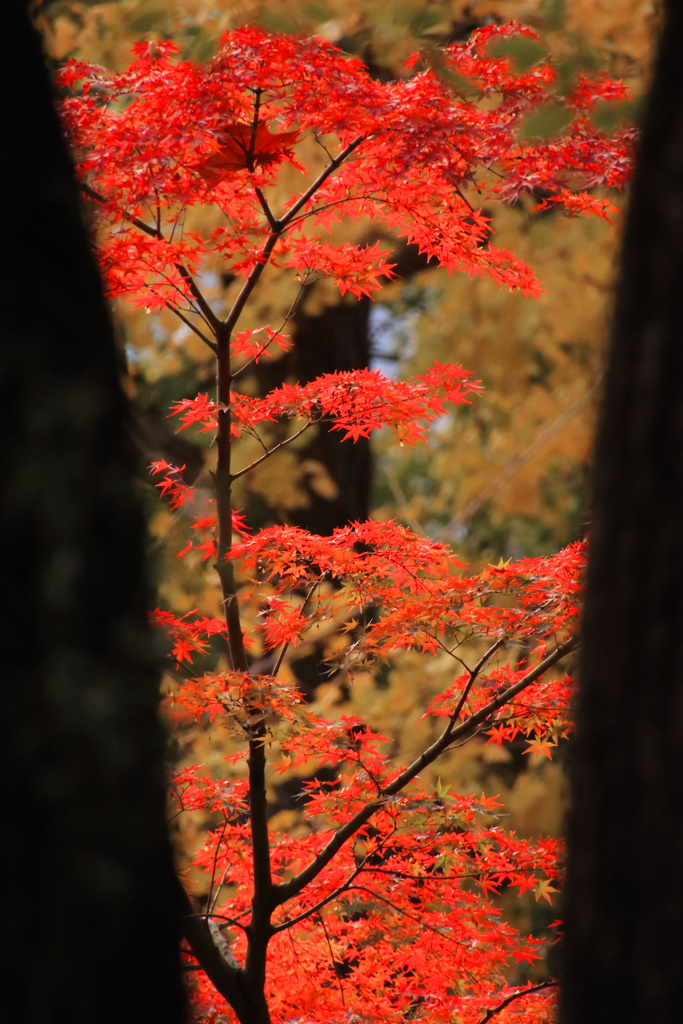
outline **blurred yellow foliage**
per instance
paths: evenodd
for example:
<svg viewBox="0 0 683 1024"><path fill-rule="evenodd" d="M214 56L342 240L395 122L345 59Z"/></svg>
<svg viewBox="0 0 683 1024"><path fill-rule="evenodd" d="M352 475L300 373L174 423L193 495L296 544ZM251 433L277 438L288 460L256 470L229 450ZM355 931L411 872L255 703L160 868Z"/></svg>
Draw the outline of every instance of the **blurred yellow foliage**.
<svg viewBox="0 0 683 1024"><path fill-rule="evenodd" d="M377 466L374 517L398 517L413 529L449 540L475 564L555 550L585 530L585 488L601 382L622 216L617 212L613 223L534 212L530 202L488 211L497 246L512 250L533 265L546 291L538 301L501 291L492 282L430 269L384 288L374 321L377 348L396 346L398 372L417 372L436 360L461 362L485 383L486 396L436 426L427 445L415 450L392 447L384 436L376 441ZM653 42L660 16L659 5L645 0L403 0L389 4L364 0L121 0L96 4L58 0L37 13L49 55L56 61L72 56L115 68L126 67L134 40L173 37L187 58L207 60L222 32L252 20L272 30L317 33L362 57L377 75L398 76L409 52L447 38L460 39L489 19L518 20L540 30L542 53L550 53L567 83L578 70L602 67L626 80L637 97L646 90ZM448 659L402 655L389 665L317 686L316 710L331 717L354 710L392 740L392 753L404 763L429 740L436 724L422 718L428 701L450 682L453 671ZM500 793L509 826L522 835L560 834L566 800L565 782L560 762L490 745L481 737L441 759L432 781L465 792ZM212 354L168 313L152 317L126 306L118 309L119 330L129 355L132 377L158 390L159 401L172 396L168 378L177 377L207 390L212 380ZM256 473L249 487L283 515L307 501L305 485L325 497L334 496L335 484L325 466L290 449ZM219 613L219 595L210 565L167 558L160 598L182 612L196 606L211 616ZM221 774L237 740L220 726L192 729L178 736L178 755ZM291 281L271 270L243 326L278 323L292 303ZM157 547L182 548L188 530L182 517L156 512L149 525ZM220 268L207 268L200 285L213 302L227 306L238 284L221 278ZM323 284L311 291L306 312L313 315L339 302L337 291ZM185 814L180 845L187 850L199 844L207 822ZM369 225L348 223L334 232L339 241L367 237ZM211 230L211 214L196 208L187 219L190 230ZM297 812L286 808L273 823L278 828L297 827ZM297 185L293 170L280 198ZM314 648L306 645L292 656L303 658ZM250 459L249 441L238 458ZM511 919L521 911L505 904ZM207 450L205 475L214 456Z"/></svg>

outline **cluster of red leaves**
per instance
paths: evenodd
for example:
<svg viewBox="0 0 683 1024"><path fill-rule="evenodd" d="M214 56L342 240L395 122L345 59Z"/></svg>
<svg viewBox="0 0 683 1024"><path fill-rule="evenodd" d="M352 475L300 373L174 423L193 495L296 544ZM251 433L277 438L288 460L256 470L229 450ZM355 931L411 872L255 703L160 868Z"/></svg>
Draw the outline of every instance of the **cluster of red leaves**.
<svg viewBox="0 0 683 1024"><path fill-rule="evenodd" d="M430 791L417 783L382 805L372 821L275 919L275 935L268 992L274 1020L290 1020L305 1007L304 1020L341 1021L352 1011L372 1022L398 1020L420 1005L422 1021L476 1021L507 992L504 977L510 960L534 962L542 950L504 923L488 898L507 885L549 900L559 874L557 841L523 841L498 826L495 800ZM279 640L293 642L324 615L338 614L343 603L358 615L369 604L377 611L354 646L377 654L410 645L424 651L426 636L450 639L451 649L462 653L478 639L531 644L526 664L501 663L478 678L460 715L463 719L516 681L541 657L552 640L564 639L574 623L584 553L578 544L548 559L529 559L467 576L446 547L417 536L397 524L367 522L319 538L290 527L272 528L241 540L233 557L253 575L247 588L254 598L262 585L265 644L273 618L281 622L288 595L296 614ZM220 718L246 734L257 718L267 723L276 757L270 762L273 776L303 777L301 802L310 830L303 835L271 834L271 851L276 878L287 879L311 862L339 826L395 779L399 770L386 755L390 742L353 716L331 721L314 717L294 689L271 677L225 672L188 680L177 686L168 704L176 718ZM230 924L235 955L244 953L241 926L248 920L252 887L249 829L244 813L245 783L214 780L186 768L175 781L180 808L209 810L221 817L195 861L217 885L215 913ZM567 727L568 679L543 676L487 727L493 742L511 738L519 732L552 745ZM537 993L515 1008L514 1020L546 1021L553 995ZM430 708L437 716L452 713L469 678L461 672ZM200 983L197 996L206 1013L222 1015L210 986ZM320 580L319 599L304 611L299 593ZM335 769L333 782L316 781L315 772L323 767ZM210 634L212 625L195 619L197 631ZM401 621L402 607L411 626Z"/></svg>
<svg viewBox="0 0 683 1024"><path fill-rule="evenodd" d="M196 489L184 483L183 474L185 466L177 467L164 460L151 463L150 470L152 475L165 474L157 485L162 496L168 496L171 510L183 509L188 515L194 506ZM199 531L201 543L188 540L186 547L175 556L179 559L193 549L204 552L201 560L205 561L216 556L215 530L217 522L215 513L192 516L191 526L193 530ZM232 516L232 530L240 536L247 535L248 529L244 517L233 509Z"/></svg>
<svg viewBox="0 0 683 1024"><path fill-rule="evenodd" d="M368 437L371 431L386 426L393 430L399 442L412 445L423 439L426 433L419 420L430 422L445 413L444 401L458 404L469 401L468 395L478 395L482 389L462 367L437 362L429 371L408 381L391 380L375 369L342 371L323 375L306 384L286 384L272 391L263 399L237 393L233 393L230 412L232 434L238 438L244 428L252 428L264 422L295 418L331 424L331 429L344 431L344 439ZM171 406L173 413L180 415L183 427L201 424L200 431L214 430L220 407L205 394L193 399L185 399Z"/></svg>
<svg viewBox="0 0 683 1024"><path fill-rule="evenodd" d="M232 559L251 646L273 659L272 675L223 670L221 655L204 675L186 678L195 657L206 658L227 628L224 620L157 610L154 620L170 638L178 676L165 705L174 722L217 723L268 749L268 786L284 778L300 790L302 819L295 831L271 833L269 853L275 882L284 886L315 866L274 913L266 995L276 1024L414 1021L475 1024L512 992L506 980L511 962L534 962L542 949L504 922L492 897L507 885L549 901L559 874L557 842L522 840L499 826L496 800L433 789L416 770L405 777L390 756L390 742L358 718L320 719L278 672L286 650L317 630L336 631L335 668L367 671L407 650L438 656L454 675L427 709L436 727L482 729L499 746L521 734L532 752L548 754L567 731L572 680L544 670L575 629L584 553L578 543L550 558L527 559L469 575L447 546L416 535L395 522L354 523L323 538L286 525L252 532L234 510ZM247 276L245 302L268 260L293 271L302 284L321 274L355 296L369 296L393 270L379 245L334 244L320 234L344 216L380 222L446 268L484 275L535 296L540 284L521 259L489 243L488 221L466 198L517 202L524 194L572 213L609 213L609 202L590 190L623 185L630 167L633 130L601 131L590 118L595 105L624 98L624 87L603 75L580 77L570 96L558 95L553 66L540 62L520 73L507 58L492 56L492 44L530 31L514 25L489 25L439 54L413 55L400 82L381 82L323 40L273 36L249 27L225 35L216 58L201 66L181 59L172 43L138 44L129 70L116 74L71 61L60 72L60 85L72 91L61 107L86 192L97 201L99 259L109 291L152 309L165 306L203 319L219 354L243 309L238 299L226 327L211 310L192 278L206 264ZM261 398L232 391L229 408L202 396L174 404L183 425L254 436L259 425L297 419L304 425L259 456L255 466L313 424L323 422L353 441L382 426L392 429L400 443L415 444L448 402L465 403L481 389L460 366L438 365L409 381L390 380L371 370L327 374L307 384L288 383ZM254 885L246 745L231 760L234 778L214 780L199 766L184 767L173 780L177 809L213 815L214 826L193 864L208 876L207 912L222 926L237 961L244 962ZM217 517L210 512L193 515L194 490L183 482L182 469L161 460L152 466L161 494L190 518L199 541L186 545L216 559ZM303 171L314 145L329 161L312 185L277 211L270 202L284 163ZM284 326L231 333L230 353L241 363L258 360L273 344L288 348ZM553 138L524 142L522 129L530 116L550 103L565 107L569 124ZM535 991L512 1003L498 1020L540 1024L550 1018L552 995ZM194 975L196 1017L216 1023L235 1020L200 970ZM196 204L219 210L222 224L207 236L185 230L185 212ZM325 853L355 812L363 819L328 858Z"/></svg>
<svg viewBox="0 0 683 1024"><path fill-rule="evenodd" d="M274 1020L345 1021L354 1012L369 1022L400 1021L419 1007L421 1021L478 1023L486 1010L511 992L504 979L511 961L534 962L543 952L538 942L523 937L503 921L490 898L508 885L547 900L557 888L559 844L551 840L524 841L499 827L496 800L431 790L417 781L387 801L325 869L275 916L267 992ZM465 659L474 646L500 642L502 656L478 675L459 711L463 721L517 681L574 628L584 556L581 544L552 556L489 567L470 577L448 547L418 536L397 523L368 521L319 537L293 527L273 527L252 535L244 531L231 556L242 573L244 601L259 605L263 647L296 642L314 625L347 612L355 632L347 652L359 663L406 648L454 653ZM271 833L271 857L276 880L288 880L319 855L339 827L395 780L401 770L387 757L390 742L357 717L318 719L291 685L271 676L223 671L177 682L165 705L175 722L218 720L246 738L257 722L266 724L271 749L270 776L301 780L301 806L308 828L295 834ZM213 779L199 766L183 769L173 780L178 809L210 811L218 821L193 863L208 875L213 914L228 927L233 953L242 958L253 887L246 781ZM491 742L503 743L521 732L529 738L529 751L547 753L568 728L567 707L573 690L569 678L545 674L485 724ZM157 618L188 662L224 624L191 615L176 617L166 611ZM534 1024L550 1019L553 995L551 990L531 994L512 1006L507 1018ZM457 669L452 683L432 703L428 712L437 717L452 714L471 678ZM199 976L194 994L203 1019L225 1021L225 1008L208 982ZM518 644L526 645L526 660L508 661ZM312 585L317 587L314 599L303 602ZM324 783L315 775L325 767ZM227 759L240 764L244 754Z"/></svg>
<svg viewBox="0 0 683 1024"><path fill-rule="evenodd" d="M435 792L414 781L403 793L383 802L372 819L320 874L275 916L267 990L274 1021L302 1020L343 1022L353 1012L370 1022L399 1021L419 1007L422 1021L474 1023L509 992L504 976L511 961L535 962L543 948L504 923L490 898L508 885L547 900L557 888L559 843L522 840L499 827L496 800ZM419 536L393 522L368 521L319 537L294 527L272 527L251 535L244 528L231 556L242 572L244 602L259 606L263 647L297 643L313 625L345 615L353 634L346 653L353 667L406 648L465 657L480 644L501 643L501 656L477 676L465 701L460 701L471 677L457 669L452 684L433 700L428 712L439 719L459 706L462 721L524 677L551 647L567 638L575 624L585 552L577 543L556 555L490 567L471 577L447 546ZM314 716L298 692L280 678L225 671L179 681L165 704L174 721L219 721L246 738L257 723L264 723L270 736L272 778L301 779L301 805L308 827L303 834L271 833L271 856L276 879L287 880L311 862L346 820L395 780L400 770L387 755L390 742L354 716L331 721ZM173 783L179 809L208 811L219 819L194 861L208 875L215 919L228 925L234 954L241 958L253 887L245 781L213 780L198 767L181 770ZM545 674L485 723L490 742L506 742L521 732L529 739L529 752L547 753L568 730L568 706L573 687L568 677ZM179 646L184 661L201 652L222 622L165 613L158 620ZM553 996L551 990L526 996L508 1011L514 1020L537 1024L550 1018ZM203 1019L225 1020L224 1007L206 980L198 977L195 995ZM322 768L333 771L333 781L319 782L315 774ZM167 496L183 486L173 474ZM529 652L521 663L515 654L517 644Z"/></svg>
<svg viewBox="0 0 683 1024"><path fill-rule="evenodd" d="M481 196L510 202L528 192L574 211L604 212L605 203L586 194L598 185L622 186L630 165L633 131L602 132L590 121L589 112L599 101L621 99L624 87L604 76L582 77L572 95L558 99L554 91L555 70L544 62L517 73L508 59L493 59L488 48L491 42L530 31L514 25L489 26L474 32L468 42L445 48L441 70L414 71L419 55L410 60L404 80L386 83L373 80L365 67L322 40L272 36L248 27L225 35L218 55L204 66L180 59L171 43L140 44L129 70L113 75L96 66L70 61L59 73L60 84L73 92L63 103L63 121L79 156L79 173L102 197L98 212L103 222L100 257L109 291L148 307L193 304L187 278L178 267L193 271L205 260L222 261L234 273L247 273L260 261L271 226L260 199L275 181L283 161L305 160L305 139L315 139L327 149L356 147L300 208L280 238L273 256L302 274L323 273L357 296L369 294L392 270L378 246L333 245L316 234L343 215L383 222L446 267L485 275L532 296L540 290L532 271L512 254L487 244L487 220L466 200L463 190L475 185ZM520 130L529 114L551 102L563 104L572 121L559 136L543 142L521 143ZM194 204L210 204L221 210L229 223L206 238L183 230L184 210ZM452 74L471 83L472 95L457 95L448 82ZM142 234L132 221L139 219L148 226Z"/></svg>
<svg viewBox="0 0 683 1024"><path fill-rule="evenodd" d="M217 673L206 673L199 679L190 679L175 687L164 703L164 710L175 723L211 721L218 715L245 734L258 721L265 721L270 725L298 721L301 716L302 697L290 684L266 675L251 675L228 671ZM157 624L169 635L174 636L178 621L166 614L163 618L157 618Z"/></svg>
<svg viewBox="0 0 683 1024"><path fill-rule="evenodd" d="M272 344L276 345L283 351L288 351L291 347L291 339L280 330L275 330L266 325L258 328L246 330L232 335L230 345L231 355L239 357L247 357L257 362Z"/></svg>
<svg viewBox="0 0 683 1024"><path fill-rule="evenodd" d="M419 1020L441 1022L457 1019L473 1024L491 1002L491 992L505 987L504 975L511 961L534 963L540 955L539 943L523 938L502 920L487 898L505 885L533 891L537 898L549 899L557 874L558 843L544 839L532 844L503 831L496 822L497 802L491 798L430 793L416 785L408 795L386 803L378 815L297 898L289 902L274 918L273 963L277 965L267 986L273 1019L342 1022L355 1013L368 1022L400 1021L419 1006ZM326 725L329 748L323 752L311 741L318 757L341 768L335 783L305 785L301 801L315 830L300 836L271 834L273 869L277 880L286 880L310 863L331 838L332 828L367 797L374 761L387 760L375 749L381 740L356 720L348 719ZM243 924L249 919L252 873L247 826L244 821L245 783L216 783L194 768L185 770L174 780L179 805L187 809L208 807L221 818L194 861L213 879L212 894L221 886L230 894L217 900L215 913L229 926L236 955L244 952ZM221 1013L209 988L201 989L205 1011Z"/></svg>
<svg viewBox="0 0 683 1024"><path fill-rule="evenodd" d="M461 709L461 718L477 712L507 687L515 685L554 648L569 639L576 627L585 556L583 543L575 543L553 556L488 567L474 577L463 573L463 566L446 545L420 537L398 523L370 521L335 530L330 536L320 537L296 527L270 527L251 536L245 532L231 553L248 581L243 596L258 606L261 642L265 650L302 641L311 628L325 622L342 622L353 637L343 652L343 667L365 668L379 658L390 658L403 649L450 656L456 665L460 656L478 644L498 644L501 650L524 647L526 654L513 665L495 658L478 676ZM566 734L571 684L564 678L540 678L506 708L504 723L499 720L489 733L498 743L513 739L520 731L546 743ZM450 716L469 680L468 673L459 671L450 686L430 703L429 712L437 717Z"/></svg>
<svg viewBox="0 0 683 1024"><path fill-rule="evenodd" d="M209 638L214 635L225 634L225 622L219 619L201 616L189 620L189 616L197 615L196 610L187 613L183 616L175 616L172 612L157 609L152 616L153 623L158 627L164 630L173 640L172 654L178 666L184 661L192 663L194 653L205 654L209 647Z"/></svg>
<svg viewBox="0 0 683 1024"><path fill-rule="evenodd" d="M282 264L291 267L302 277L317 272L333 280L343 296L347 290L357 297L370 294L381 287L380 276L389 279L395 276L392 269L395 264L389 264L383 258L390 253L380 249L379 242L372 246L359 246L346 243L335 245L320 239L296 238L289 243L287 255ZM310 244L315 241L315 248Z"/></svg>

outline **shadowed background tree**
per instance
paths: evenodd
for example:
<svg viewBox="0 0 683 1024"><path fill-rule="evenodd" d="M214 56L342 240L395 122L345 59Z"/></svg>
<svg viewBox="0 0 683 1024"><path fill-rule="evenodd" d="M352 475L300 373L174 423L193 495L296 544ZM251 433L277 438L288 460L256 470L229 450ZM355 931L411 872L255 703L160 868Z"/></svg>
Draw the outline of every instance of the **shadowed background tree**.
<svg viewBox="0 0 683 1024"><path fill-rule="evenodd" d="M4 414L0 512L3 541L0 594L4 637L0 769L3 787L3 835L0 858L3 882L0 1017L15 1024L179 1024L183 1019L172 867L165 818L163 736L157 717L158 673L146 614L145 545L112 330L82 219L73 171L61 139L40 44L21 0L12 0L4 8L6 81L2 164L5 256L0 385Z"/></svg>
<svg viewBox="0 0 683 1024"><path fill-rule="evenodd" d="M654 1021L664 1024L680 1021L683 996L683 583L683 64L683 7L670 0L645 123L623 248L620 280L596 458L591 553L583 632L582 681L574 766L566 913L562 1024L604 1024Z"/></svg>

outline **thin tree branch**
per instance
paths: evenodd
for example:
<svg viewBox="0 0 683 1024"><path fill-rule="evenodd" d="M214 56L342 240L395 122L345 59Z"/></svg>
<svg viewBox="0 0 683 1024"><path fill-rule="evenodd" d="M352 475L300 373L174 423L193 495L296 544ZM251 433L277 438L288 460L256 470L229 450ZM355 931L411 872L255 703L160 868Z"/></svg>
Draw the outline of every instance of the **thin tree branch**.
<svg viewBox="0 0 683 1024"><path fill-rule="evenodd" d="M222 323L213 311L187 269L182 263L174 263L175 267L185 282L211 328L217 333ZM158 228L151 227L141 220L122 212L123 218L134 226L148 235L158 240L168 242ZM80 181L78 183L82 191L90 198L101 204L106 204L107 200L105 196L84 182Z"/></svg>
<svg viewBox="0 0 683 1024"><path fill-rule="evenodd" d="M230 336L246 304L270 258L274 247L280 235L280 231L271 230L259 255L258 261L251 270L234 303L224 323L224 329Z"/></svg>
<svg viewBox="0 0 683 1024"><path fill-rule="evenodd" d="M334 953L322 914L318 914L321 926L323 930L331 961L332 969L335 975L340 993L341 1001L344 1008L346 1007L345 999L341 976L337 972L336 967L337 961L335 960Z"/></svg>
<svg viewBox="0 0 683 1024"><path fill-rule="evenodd" d="M259 121L261 98L263 92L263 88L259 86L254 89L254 111L249 149L246 154L246 161L249 172L253 173L255 165L254 158Z"/></svg>
<svg viewBox="0 0 683 1024"><path fill-rule="evenodd" d="M341 151L327 166L310 186L278 221L278 229L281 231L289 225L296 215L309 201L322 185L365 139L365 136L358 136Z"/></svg>
<svg viewBox="0 0 683 1024"><path fill-rule="evenodd" d="M286 325L294 316L305 287L305 281L302 281L296 295L278 330L269 339L258 351L253 357L233 372L232 377L233 382L264 354L273 342L277 336L281 334Z"/></svg>
<svg viewBox="0 0 683 1024"><path fill-rule="evenodd" d="M351 887L353 882L365 865L367 858L365 858L348 879L333 892L312 907L293 918L286 920L280 924L273 927L275 933L288 929L300 922L317 913L321 909Z"/></svg>
<svg viewBox="0 0 683 1024"><path fill-rule="evenodd" d="M573 638L560 646L515 684L509 687L459 726L455 727L452 717L439 738L432 744L392 782L383 789L381 797L371 801L335 832L327 844L313 860L297 875L285 883L281 883L275 887L277 904L281 904L296 895L324 869L348 839L364 826L388 798L397 794L425 768L434 761L455 741L471 735L493 714L520 692L533 683L559 661L576 648L579 641Z"/></svg>
<svg viewBox="0 0 683 1024"><path fill-rule="evenodd" d="M195 282L192 276L184 265L176 262L175 266L178 271L190 290L207 322L217 336L221 328L221 323L220 319L214 312Z"/></svg>
<svg viewBox="0 0 683 1024"><path fill-rule="evenodd" d="M278 226L277 221L261 189L257 186L253 186L260 205L265 216L272 231L278 230Z"/></svg>
<svg viewBox="0 0 683 1024"><path fill-rule="evenodd" d="M215 875L219 850L228 825L228 820L226 817L223 826L220 839L217 843L214 853L212 869L209 892L207 899L207 907L210 913L212 909L212 900Z"/></svg>
<svg viewBox="0 0 683 1024"><path fill-rule="evenodd" d="M408 499L402 488L394 467L390 460L386 458L384 466L384 474L395 501L398 506L399 515L402 515L414 533L420 536L424 536L424 531L411 511Z"/></svg>
<svg viewBox="0 0 683 1024"><path fill-rule="evenodd" d="M245 973L236 960L223 936L214 922L197 912L193 902L181 882L177 879L177 892L180 910L180 927L193 955L214 986L233 1008L241 1024L248 1024L251 1019L252 1003L246 983Z"/></svg>
<svg viewBox="0 0 683 1024"><path fill-rule="evenodd" d="M260 457L246 467L231 475L231 480L234 481L250 471L281 449L290 444L305 432L315 422L309 419L303 427L292 435L265 452L265 454Z"/></svg>
<svg viewBox="0 0 683 1024"><path fill-rule="evenodd" d="M403 909L387 898L364 886L353 886L355 891L365 892L372 897L386 904L396 912L435 934L459 946L465 945L464 943L454 938L448 932L446 928L440 929L432 925L428 924L421 918Z"/></svg>
<svg viewBox="0 0 683 1024"><path fill-rule="evenodd" d="M248 926L241 923L238 918L234 918L223 914L206 911L200 912L198 911L194 916L200 917L207 920L218 920L232 926L239 928L246 933L248 929ZM246 916L252 912L248 910L242 913L242 916Z"/></svg>
<svg viewBox="0 0 683 1024"><path fill-rule="evenodd" d="M602 384L604 375L602 373L591 387L565 410L550 424L542 430L525 450L513 458L508 464L493 480L468 502L455 520L440 531L440 537L444 539L451 537L457 539L459 533L467 524L473 516L504 484L508 482L525 463L529 461L538 450L557 433L588 403Z"/></svg>
<svg viewBox="0 0 683 1024"><path fill-rule="evenodd" d="M123 211L122 215L124 219L145 233L149 236L159 240L163 240L163 235L155 227L151 227L141 220L131 216ZM86 183L79 180L78 184L81 190L90 198L102 205L106 205L106 197Z"/></svg>
<svg viewBox="0 0 683 1024"><path fill-rule="evenodd" d="M270 257L278 239L299 211L312 197L320 187L341 164L364 140L364 136L359 136L348 145L323 171L311 185L280 219L276 220L268 236L259 256L258 262L254 265L237 297L229 314L224 323L225 330L230 334L234 328Z"/></svg>
<svg viewBox="0 0 683 1024"><path fill-rule="evenodd" d="M328 202L316 207L314 207L289 222L288 228L291 228L298 224L302 223L307 219L315 216L329 209L344 205L349 203L349 198L345 198ZM354 201L374 199L373 194L363 195L354 195Z"/></svg>
<svg viewBox="0 0 683 1024"><path fill-rule="evenodd" d="M263 91L262 87L257 87L254 91L255 98L254 103L254 113L252 121L252 128L249 149L246 154L246 161L248 170L253 173L255 169L254 157L258 130L261 99ZM277 223L261 189L257 186L253 186L255 193L268 222L271 230L277 230Z"/></svg>
<svg viewBox="0 0 683 1024"><path fill-rule="evenodd" d="M478 1024L488 1024L492 1017L504 1009L515 1000L538 991L559 985L559 981L555 980L548 980L528 988L524 989L512 994L502 1001L496 1006L488 1010L484 1016L479 1020Z"/></svg>
<svg viewBox="0 0 683 1024"><path fill-rule="evenodd" d="M461 190L459 186L456 186L455 190L460 197L470 210L473 214L475 211L472 205Z"/></svg>
<svg viewBox="0 0 683 1024"><path fill-rule="evenodd" d="M169 302L167 302L165 307L173 313L191 330L217 355L218 349L216 344L206 337L207 336L188 320L180 310L175 307Z"/></svg>
<svg viewBox="0 0 683 1024"><path fill-rule="evenodd" d="M300 610L300 614L304 614L306 608L316 588L326 577L326 573L324 573L314 581L306 595ZM286 641L283 645L271 673L272 678L276 677L282 665L286 653L290 645L290 641Z"/></svg>
<svg viewBox="0 0 683 1024"><path fill-rule="evenodd" d="M546 671L578 647L579 642L578 638L573 637L560 646L524 676L521 680L509 687L459 726L451 730L449 743L462 738L483 724L498 710L513 699L517 695L543 675Z"/></svg>
<svg viewBox="0 0 683 1024"><path fill-rule="evenodd" d="M451 716L451 721L457 721L458 718L477 677L484 666L493 655L505 642L506 638L502 637L488 649L474 668L470 673L470 677L464 689L457 706Z"/></svg>

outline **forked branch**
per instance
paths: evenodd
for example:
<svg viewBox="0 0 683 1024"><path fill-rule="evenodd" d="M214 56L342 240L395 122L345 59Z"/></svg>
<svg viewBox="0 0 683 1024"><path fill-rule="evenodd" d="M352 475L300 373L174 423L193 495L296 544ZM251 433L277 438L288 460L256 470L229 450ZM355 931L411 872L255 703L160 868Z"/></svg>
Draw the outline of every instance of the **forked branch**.
<svg viewBox="0 0 683 1024"><path fill-rule="evenodd" d="M308 420L305 425L289 437L280 442L270 449L267 449L265 453L247 466L237 472L232 474L231 479L234 481L255 468L278 451L295 441L313 424L314 420Z"/></svg>
<svg viewBox="0 0 683 1024"><path fill-rule="evenodd" d="M220 327L221 321L212 310L209 304L186 267L178 261L174 265L187 285L198 306L207 322L216 333ZM147 235L160 241L168 241L164 236L159 227L152 227L141 220L122 211L122 218ZM90 198L102 205L106 205L107 201L104 195L84 182L80 181L78 183L82 191ZM217 354L217 346L196 329L174 308L170 307L184 322L188 324L213 351Z"/></svg>
<svg viewBox="0 0 683 1024"><path fill-rule="evenodd" d="M278 222L279 231L288 227L298 213L313 197L322 185L357 148L366 138L361 135L348 144L323 170L318 177L304 193L293 204Z"/></svg>
<svg viewBox="0 0 683 1024"><path fill-rule="evenodd" d="M509 687L499 695L457 727L452 716L440 737L395 779L384 788L380 797L369 802L333 834L329 842L311 862L297 875L285 883L275 886L277 903L282 904L299 893L308 884L327 866L344 844L364 826L387 799L397 794L425 768L438 758L453 742L469 737L498 710L538 679L553 666L577 647L579 641L572 637L544 659L515 684Z"/></svg>
<svg viewBox="0 0 683 1024"><path fill-rule="evenodd" d="M555 987L559 985L558 981L553 979L542 982L528 988L519 991L512 994L495 1006L487 1011L483 1017L479 1020L478 1024L487 1024L497 1014L503 1010L514 1001L528 995L551 987Z"/></svg>
<svg viewBox="0 0 683 1024"><path fill-rule="evenodd" d="M304 920L316 914L327 905L352 887L355 880L365 866L366 857L356 868L346 881L342 884L330 894L308 909L302 912L294 918L288 919L277 925L273 926L273 932L276 933L290 928Z"/></svg>
<svg viewBox="0 0 683 1024"><path fill-rule="evenodd" d="M240 1021L248 1021L251 1007L244 970L240 966L230 951L227 943L214 923L208 918L200 914L179 879L177 879L177 895L179 903L181 931L202 968L218 991L222 994L234 1009Z"/></svg>

